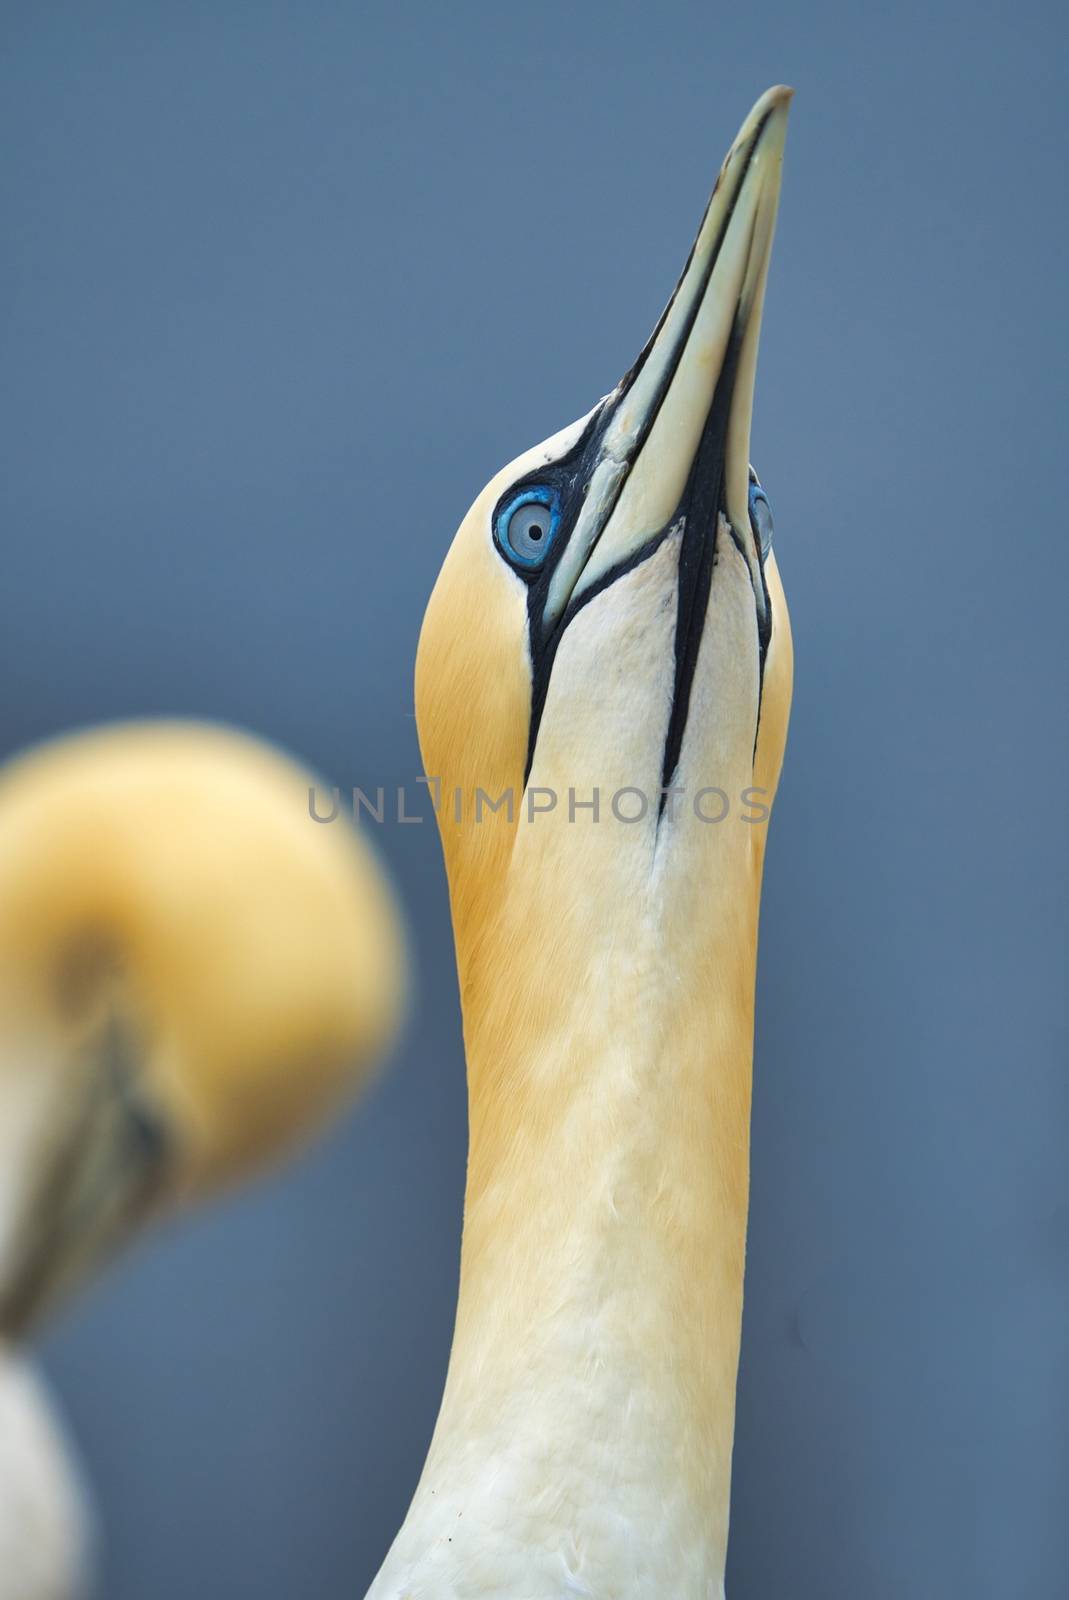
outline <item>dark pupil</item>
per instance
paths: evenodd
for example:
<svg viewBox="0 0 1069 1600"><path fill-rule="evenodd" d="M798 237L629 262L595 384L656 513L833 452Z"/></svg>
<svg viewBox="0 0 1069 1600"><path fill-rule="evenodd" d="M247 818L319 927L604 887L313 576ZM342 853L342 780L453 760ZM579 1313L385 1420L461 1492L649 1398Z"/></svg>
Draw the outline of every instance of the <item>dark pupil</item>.
<svg viewBox="0 0 1069 1600"><path fill-rule="evenodd" d="M529 535L532 540L540 540L545 532L543 525L534 522L529 529Z"/></svg>

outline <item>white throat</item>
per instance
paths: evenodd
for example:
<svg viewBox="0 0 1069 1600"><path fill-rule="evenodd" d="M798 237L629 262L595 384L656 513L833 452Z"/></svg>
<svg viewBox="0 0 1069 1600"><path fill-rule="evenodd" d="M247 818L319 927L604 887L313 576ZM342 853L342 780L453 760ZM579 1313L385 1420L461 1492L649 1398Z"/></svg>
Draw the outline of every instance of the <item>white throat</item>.
<svg viewBox="0 0 1069 1600"><path fill-rule="evenodd" d="M689 1010L652 964L664 931L650 926L648 949L604 954L604 970L593 968L569 1018L508 1064L480 1062L470 1036L472 1132L458 1319L445 1394L427 1464L405 1523L369 1595L369 1600L473 1600L577 1594L624 1600L711 1600L723 1593L745 1236L752 1025L753 944L744 939L718 995Z"/></svg>

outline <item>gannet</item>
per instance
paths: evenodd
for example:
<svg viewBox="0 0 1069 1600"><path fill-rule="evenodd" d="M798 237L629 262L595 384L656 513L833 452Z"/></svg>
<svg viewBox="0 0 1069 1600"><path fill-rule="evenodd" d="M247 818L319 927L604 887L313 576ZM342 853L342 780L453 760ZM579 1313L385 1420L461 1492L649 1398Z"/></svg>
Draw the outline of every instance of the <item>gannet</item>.
<svg viewBox="0 0 1069 1600"><path fill-rule="evenodd" d="M392 890L364 840L344 822L322 827L310 818L310 777L291 761L247 736L198 725L141 723L62 739L0 768L0 1600L73 1600L87 1587L92 1524L80 1472L47 1397L17 1345L61 1301L152 1218L183 1202L199 1199L296 1145L360 1089L394 1034L406 985L404 945Z"/></svg>
<svg viewBox="0 0 1069 1600"><path fill-rule="evenodd" d="M82 1471L44 1385L26 1360L0 1345L0 1600L80 1600L86 1595L95 1536Z"/></svg>
<svg viewBox="0 0 1069 1600"><path fill-rule="evenodd" d="M146 1221L172 1205L208 1194L296 1144L361 1087L394 1031L404 988L403 942L393 893L364 840L344 821L327 827L310 819L310 776L295 763L249 737L210 726L164 723L122 725L62 739L16 759L0 771L0 1336L15 1340Z"/></svg>
<svg viewBox="0 0 1069 1600"><path fill-rule="evenodd" d="M585 1594L603 1600L706 1600L723 1594L745 1242L756 938L767 819L784 751L792 678L791 630L771 543L770 502L748 463L759 324L777 205L790 90L777 87L758 100L726 158L677 289L635 365L593 411L500 471L476 500L452 543L425 615L416 668L417 720L426 773L435 786L452 909L468 1071L470 1138L457 1318L444 1395L422 1478L368 1600L479 1600Z"/></svg>

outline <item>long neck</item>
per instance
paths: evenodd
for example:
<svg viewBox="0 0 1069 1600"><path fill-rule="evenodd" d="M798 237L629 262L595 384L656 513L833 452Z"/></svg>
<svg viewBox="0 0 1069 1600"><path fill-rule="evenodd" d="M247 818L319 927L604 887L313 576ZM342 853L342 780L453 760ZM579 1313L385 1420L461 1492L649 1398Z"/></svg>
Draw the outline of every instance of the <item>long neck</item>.
<svg viewBox="0 0 1069 1600"><path fill-rule="evenodd" d="M427 1519L455 1544L468 1527L483 1554L489 1546L516 1560L528 1585L541 1573L549 1592L581 1592L584 1572L596 1574L596 1592L618 1568L620 1595L710 1599L723 1585L745 1249L756 909L748 901L698 957L666 956L664 928L653 924L595 949L563 994L521 961L528 980L468 977L465 996L471 1130L459 1307L446 1393L420 1490L401 1538ZM538 1019L520 1038L516 1017Z"/></svg>

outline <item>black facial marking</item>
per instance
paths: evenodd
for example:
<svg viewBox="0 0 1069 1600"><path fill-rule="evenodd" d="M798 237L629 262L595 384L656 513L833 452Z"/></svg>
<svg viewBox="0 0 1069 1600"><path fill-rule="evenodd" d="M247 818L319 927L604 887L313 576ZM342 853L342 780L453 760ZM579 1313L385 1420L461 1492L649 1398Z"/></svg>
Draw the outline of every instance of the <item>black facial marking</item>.
<svg viewBox="0 0 1069 1600"><path fill-rule="evenodd" d="M532 704L524 783L528 778L553 661L560 638L571 616L569 607L554 628L545 627L545 608L553 576L567 546L587 492L591 476L599 458L601 445L617 396L613 395L595 410L573 448L557 460L535 468L508 487L493 510L492 522L496 530L501 509L526 487L545 486L556 490L560 500L560 530L544 564L534 571L509 563L527 585L529 643L532 667Z"/></svg>
<svg viewBox="0 0 1069 1600"><path fill-rule="evenodd" d="M69 1121L61 1128L52 1159L39 1177L27 1215L32 1220L0 1293L0 1327L8 1338L27 1334L49 1302L55 1265L78 1239L89 1239L99 1255L115 1248L138 1218L147 1213L163 1189L178 1153L168 1123L144 1096L138 1077L143 1048L125 1020L110 1010L91 1031L85 1043L85 1072L80 1099L71 1104Z"/></svg>

